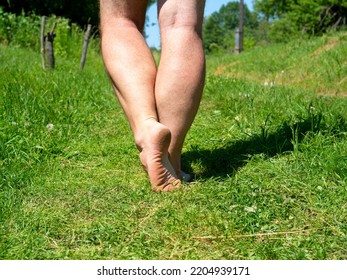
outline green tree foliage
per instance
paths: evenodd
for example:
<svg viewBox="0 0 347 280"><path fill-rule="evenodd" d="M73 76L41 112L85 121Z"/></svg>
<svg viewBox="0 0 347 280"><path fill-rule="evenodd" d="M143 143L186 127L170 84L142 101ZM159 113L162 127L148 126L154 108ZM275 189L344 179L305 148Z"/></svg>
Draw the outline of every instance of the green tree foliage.
<svg viewBox="0 0 347 280"><path fill-rule="evenodd" d="M278 23L282 26L290 26L297 31L302 31L311 34L319 34L331 28L335 28L339 26L346 25L347 15L347 0L256 0L254 6L256 11L262 15L267 21L272 21L279 19Z"/></svg>
<svg viewBox="0 0 347 280"><path fill-rule="evenodd" d="M27 16L23 14L18 15L11 13L4 12L0 6L0 44L11 46L29 48L37 52L40 52L40 43L39 36L41 28L41 17L36 15ZM46 28L46 32L52 29L55 22L58 25L55 31L56 35L54 41L54 53L59 59L64 58L68 58L73 61L78 65L81 53L82 45L82 39L85 33L78 25L73 23L68 19L55 16L47 17ZM100 53L99 52L99 40L94 37L89 41L88 56Z"/></svg>
<svg viewBox="0 0 347 280"><path fill-rule="evenodd" d="M83 26L89 23L95 26L99 25L98 24L99 18L99 14L98 1L92 0L75 1L67 0L1 0L0 5L4 7L6 11L18 14L22 13L23 11L26 13L34 13L38 15L46 15L48 16L53 15L65 17L70 19L71 21Z"/></svg>
<svg viewBox="0 0 347 280"><path fill-rule="evenodd" d="M148 6L150 6L157 1L155 0L149 0L149 2Z"/></svg>
<svg viewBox="0 0 347 280"><path fill-rule="evenodd" d="M289 8L290 8L290 2L292 2L292 0L255 0L254 5L254 9L264 17L265 17L267 21L268 21L272 19L283 17L282 16L287 13Z"/></svg>
<svg viewBox="0 0 347 280"><path fill-rule="evenodd" d="M73 22L79 24L80 26L84 26L89 23L94 26L98 26L99 20L99 1L95 0L84 0L80 1L64 0L0 0L0 6L4 7L5 11L20 14L24 11L26 13L34 13L38 15L44 15L48 16L53 15L64 17L69 19ZM152 5L156 0L149 0L149 5Z"/></svg>
<svg viewBox="0 0 347 280"><path fill-rule="evenodd" d="M235 29L239 24L239 1L234 1L222 6L218 12L215 12L205 19L203 28L204 44L205 49L209 52L213 51L215 49L229 49L233 47L234 43L234 37ZM257 26L257 22L255 14L250 12L247 6L244 3L244 23L245 27L254 28Z"/></svg>

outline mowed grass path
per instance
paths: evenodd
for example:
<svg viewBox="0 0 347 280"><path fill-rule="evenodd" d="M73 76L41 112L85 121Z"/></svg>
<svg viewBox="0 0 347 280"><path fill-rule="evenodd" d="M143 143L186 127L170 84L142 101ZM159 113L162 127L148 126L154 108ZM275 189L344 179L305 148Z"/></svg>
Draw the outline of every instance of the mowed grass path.
<svg viewBox="0 0 347 280"><path fill-rule="evenodd" d="M142 170L128 125L114 96L100 60L88 62L83 72L67 61L57 61L57 67L52 73L41 70L39 55L29 50L0 47L0 259L347 259L347 98L317 96L314 92L300 88L276 86L272 88L234 78L208 75L201 107L184 147L183 163L185 170L194 174L195 181L185 185L184 191L170 194L157 194L152 192L146 175Z"/></svg>

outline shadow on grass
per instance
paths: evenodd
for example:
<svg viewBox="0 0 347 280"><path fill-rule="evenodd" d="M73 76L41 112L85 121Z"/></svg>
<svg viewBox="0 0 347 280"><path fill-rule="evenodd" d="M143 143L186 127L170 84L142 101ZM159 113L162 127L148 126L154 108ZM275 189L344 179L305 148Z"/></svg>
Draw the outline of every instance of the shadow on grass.
<svg viewBox="0 0 347 280"><path fill-rule="evenodd" d="M294 151L295 146L301 142L308 133L316 134L321 131L330 131L330 133L337 134L346 130L346 126L347 122L343 119L339 119L335 127L328 128L322 122L323 118L321 114L315 115L296 123L292 124L285 122L274 132L270 133L263 127L260 134L252 136L250 139L228 143L223 147L210 150L193 149L183 154L182 159L183 170L187 170L187 172L194 173L192 169L192 165L198 165L198 171L195 177L204 179L212 177L222 177L233 176L237 170L244 166L252 156L262 154L269 158L279 155Z"/></svg>

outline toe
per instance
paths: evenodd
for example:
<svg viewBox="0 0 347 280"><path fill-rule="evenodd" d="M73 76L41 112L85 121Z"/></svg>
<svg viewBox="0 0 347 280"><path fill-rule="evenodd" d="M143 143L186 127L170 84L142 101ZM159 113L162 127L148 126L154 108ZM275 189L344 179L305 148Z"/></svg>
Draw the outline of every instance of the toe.
<svg viewBox="0 0 347 280"><path fill-rule="evenodd" d="M151 189L155 192L170 192L182 190L182 185L181 180L174 178L173 178L170 180L165 184L160 186L156 186Z"/></svg>

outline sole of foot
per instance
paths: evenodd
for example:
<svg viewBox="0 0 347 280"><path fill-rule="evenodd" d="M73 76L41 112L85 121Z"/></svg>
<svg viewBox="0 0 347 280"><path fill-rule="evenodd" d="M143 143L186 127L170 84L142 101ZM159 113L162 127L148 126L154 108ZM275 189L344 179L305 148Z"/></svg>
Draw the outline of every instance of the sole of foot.
<svg viewBox="0 0 347 280"><path fill-rule="evenodd" d="M181 181L176 174L169 160L168 149L171 139L171 134L169 129L165 126L153 119L148 119L146 123L143 133L142 143L138 144L140 151L140 158L141 162L148 174L154 192L170 192L180 190L182 189Z"/></svg>

